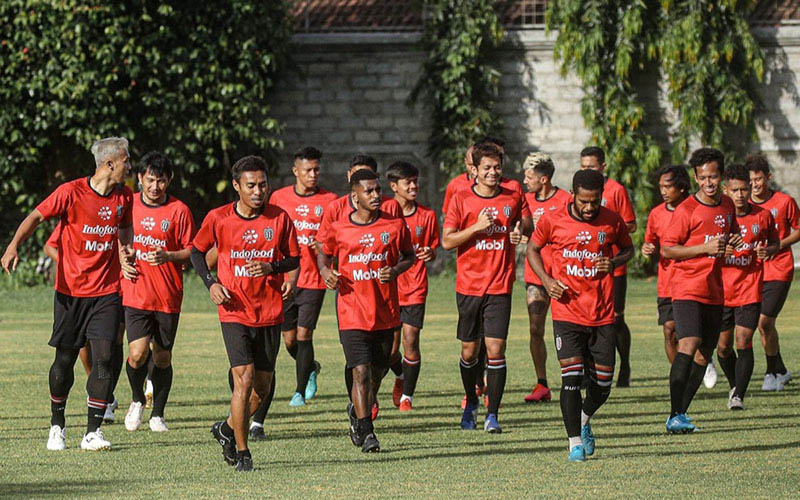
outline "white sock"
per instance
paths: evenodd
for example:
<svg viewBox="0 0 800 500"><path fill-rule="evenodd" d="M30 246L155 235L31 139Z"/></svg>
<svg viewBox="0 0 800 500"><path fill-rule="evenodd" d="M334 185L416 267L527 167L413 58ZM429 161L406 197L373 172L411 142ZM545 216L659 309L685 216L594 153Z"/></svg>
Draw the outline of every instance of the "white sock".
<svg viewBox="0 0 800 500"><path fill-rule="evenodd" d="M413 403L413 397L408 395L403 394L401 397L400 402L407 400Z"/></svg>
<svg viewBox="0 0 800 500"><path fill-rule="evenodd" d="M251 429L259 427L263 428L263 424L261 424L257 422L253 421L250 425L250 429Z"/></svg>
<svg viewBox="0 0 800 500"><path fill-rule="evenodd" d="M589 423L591 416L588 415L582 411L581 412L581 425L584 426L588 423Z"/></svg>
<svg viewBox="0 0 800 500"><path fill-rule="evenodd" d="M578 445L582 445L582 441L580 436L576 436L578 437L570 437L569 440L569 450L571 451L573 447L574 447Z"/></svg>

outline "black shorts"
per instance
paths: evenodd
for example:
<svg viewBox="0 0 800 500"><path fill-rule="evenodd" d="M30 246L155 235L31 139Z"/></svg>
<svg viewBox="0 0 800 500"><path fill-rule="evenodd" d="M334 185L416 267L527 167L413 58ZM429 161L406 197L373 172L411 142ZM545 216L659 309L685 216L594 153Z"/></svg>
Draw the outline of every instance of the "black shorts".
<svg viewBox="0 0 800 500"><path fill-rule="evenodd" d="M280 325L252 327L237 323L223 322L221 326L226 349L231 367L253 364L256 370L270 372L274 371L281 340Z"/></svg>
<svg viewBox="0 0 800 500"><path fill-rule="evenodd" d="M625 307L627 288L627 273L626 275L613 277L614 297L614 312L617 314L621 314L625 312Z"/></svg>
<svg viewBox="0 0 800 500"><path fill-rule="evenodd" d="M511 307L511 294L497 295L472 296L456 293L458 315L457 338L464 342L471 342L479 340L483 337L496 338L505 340L508 335Z"/></svg>
<svg viewBox="0 0 800 500"><path fill-rule="evenodd" d="M125 322L128 340L129 343L142 338L150 336L152 340L158 344L162 349L171 351L174 345L180 313L168 313L156 311L149 311L125 306Z"/></svg>
<svg viewBox="0 0 800 500"><path fill-rule="evenodd" d="M678 340L683 338L696 337L701 339L701 347L712 349L717 346L722 320L723 306L706 304L690 300L673 300L673 309L676 326L676 336Z"/></svg>
<svg viewBox="0 0 800 500"><path fill-rule="evenodd" d="M614 367L616 358L616 337L614 324L598 326L585 326L563 321L553 320L553 329L558 360L581 356L585 360L592 360L597 364Z"/></svg>
<svg viewBox="0 0 800 500"><path fill-rule="evenodd" d="M119 306L118 310L119 322L121 327L125 327L126 320L125 311L123 304L122 296L120 294Z"/></svg>
<svg viewBox="0 0 800 500"><path fill-rule="evenodd" d="M736 307L724 307L722 316L721 331L731 330L736 326L741 326L753 330L757 329L761 308L761 303L753 303Z"/></svg>
<svg viewBox="0 0 800 500"><path fill-rule="evenodd" d="M761 310L761 314L775 319L781 311L787 298L791 286L791 282L781 281L765 281L763 284L763 294Z"/></svg>
<svg viewBox="0 0 800 500"><path fill-rule="evenodd" d="M657 297L658 323L659 326L663 326L667 322L674 321L674 316L673 312L672 299L668 297Z"/></svg>
<svg viewBox="0 0 800 500"><path fill-rule="evenodd" d="M120 321L119 316L119 294L114 293L98 297L73 297L56 291L54 299L54 316L53 331L48 344L53 347L64 349L80 349L90 340L107 340L116 343Z"/></svg>
<svg viewBox="0 0 800 500"><path fill-rule="evenodd" d="M394 339L394 329L374 331L354 330L340 330L339 335L346 361L346 368L350 369L362 365L372 365L376 367L385 369L389 367L389 361Z"/></svg>
<svg viewBox="0 0 800 500"><path fill-rule="evenodd" d="M281 331L288 331L296 329L299 326L309 330L315 330L324 299L325 295L325 290L309 289L297 288L292 296L283 303L284 315L284 319L281 325Z"/></svg>
<svg viewBox="0 0 800 500"><path fill-rule="evenodd" d="M421 329L423 328L425 309L425 303L420 304L415 304L400 307L401 317L401 323L409 325Z"/></svg>

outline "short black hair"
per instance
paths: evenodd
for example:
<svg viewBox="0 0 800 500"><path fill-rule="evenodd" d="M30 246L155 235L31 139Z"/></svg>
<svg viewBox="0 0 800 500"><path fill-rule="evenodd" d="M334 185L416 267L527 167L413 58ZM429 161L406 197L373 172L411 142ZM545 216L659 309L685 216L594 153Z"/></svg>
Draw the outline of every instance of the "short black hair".
<svg viewBox="0 0 800 500"><path fill-rule="evenodd" d="M141 158L138 165L138 172L143 175L147 174L148 172L158 177L164 176L169 179L173 178L174 170L171 160L161 153L157 151L150 151Z"/></svg>
<svg viewBox="0 0 800 500"><path fill-rule="evenodd" d="M749 173L749 169L743 164L737 163L729 165L725 172L725 180L738 180L747 182L749 184L750 180Z"/></svg>
<svg viewBox="0 0 800 500"><path fill-rule="evenodd" d="M603 174L596 170L590 169L580 169L574 174L573 178L572 189L574 194L577 195L579 188L592 191L603 189L605 180Z"/></svg>
<svg viewBox="0 0 800 500"><path fill-rule="evenodd" d="M352 169L355 165L364 165L369 167L373 172L377 173L378 167L376 160L372 157L368 155L358 154L351 159L348 169Z"/></svg>
<svg viewBox="0 0 800 500"><path fill-rule="evenodd" d="M407 179L419 176L419 169L411 163L404 161L398 161L391 164L386 171L386 176L390 182L396 182L402 179Z"/></svg>
<svg viewBox="0 0 800 500"><path fill-rule="evenodd" d="M605 153L603 149L599 147L595 146L589 146L582 149L580 153L580 157L587 157L592 156L597 158L598 162L602 164L605 162Z"/></svg>
<svg viewBox="0 0 800 500"><path fill-rule="evenodd" d="M670 164L664 166L657 170L656 175L659 180L662 175L673 174L673 182L678 188L684 190L687 194L691 189L691 182L689 178L688 171L689 166L682 164Z"/></svg>
<svg viewBox="0 0 800 500"><path fill-rule="evenodd" d="M725 159L723 153L717 149L713 148L701 148L696 150L692 153L688 163L696 172L696 168L711 162L717 162L718 168L720 174L724 173L724 165Z"/></svg>
<svg viewBox="0 0 800 500"><path fill-rule="evenodd" d="M494 137L490 136L483 136L475 142L475 145L484 144L493 144L500 147L500 148L504 148L505 144L505 141L499 138Z"/></svg>
<svg viewBox="0 0 800 500"><path fill-rule="evenodd" d="M351 175L350 180L350 187L352 191L355 187L359 185L361 181L366 180L378 180L379 178L376 172L366 169L360 169Z"/></svg>
<svg viewBox="0 0 800 500"><path fill-rule="evenodd" d="M251 171L262 171L266 174L268 180L268 167L266 162L261 156L250 155L242 158L235 162L231 169L233 179L237 181L240 179L242 172Z"/></svg>
<svg viewBox="0 0 800 500"><path fill-rule="evenodd" d="M322 156L322 152L316 148L309 146L296 151L293 156L294 160L320 160Z"/></svg>
<svg viewBox="0 0 800 500"><path fill-rule="evenodd" d="M474 146L472 150L472 155L473 165L477 168L480 163L482 158L487 157L497 159L502 165L504 156L502 151L499 146L494 143L488 142L483 143L479 143Z"/></svg>
<svg viewBox="0 0 800 500"><path fill-rule="evenodd" d="M555 170L555 166L551 158L541 161L533 167L533 172L540 176L545 176L552 181Z"/></svg>
<svg viewBox="0 0 800 500"><path fill-rule="evenodd" d="M755 171L762 172L765 176L770 174L770 169L769 164L766 158L763 154L759 153L753 153L755 154L750 154L745 157L745 162L744 164L749 171Z"/></svg>

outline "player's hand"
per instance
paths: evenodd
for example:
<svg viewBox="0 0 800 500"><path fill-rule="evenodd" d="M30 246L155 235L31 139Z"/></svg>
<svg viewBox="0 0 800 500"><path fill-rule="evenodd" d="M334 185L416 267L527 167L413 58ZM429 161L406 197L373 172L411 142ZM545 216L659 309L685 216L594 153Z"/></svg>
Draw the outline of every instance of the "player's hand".
<svg viewBox="0 0 800 500"><path fill-rule="evenodd" d="M767 246L765 241L762 240L757 242L754 248L756 255L758 259L762 260L766 259L767 255Z"/></svg>
<svg viewBox="0 0 800 500"><path fill-rule="evenodd" d="M431 247L422 247L417 250L415 256L419 261L427 262L431 261L434 257L435 253Z"/></svg>
<svg viewBox="0 0 800 500"><path fill-rule="evenodd" d="M264 261L248 260L246 263L245 268L248 272L251 277L262 277L272 273L272 267L270 263Z"/></svg>
<svg viewBox="0 0 800 500"><path fill-rule="evenodd" d="M520 244L523 236L520 230L520 221L517 222L513 230L509 234L509 239L511 244L516 245Z"/></svg>
<svg viewBox="0 0 800 500"><path fill-rule="evenodd" d="M308 242L307 245L312 252L312 253L317 254L318 252L318 246L319 244L316 240L314 235L310 235L308 238Z"/></svg>
<svg viewBox="0 0 800 500"><path fill-rule="evenodd" d="M220 305L224 303L228 303L231 299L230 293L225 287L218 283L213 283L209 289L210 298L216 305Z"/></svg>
<svg viewBox="0 0 800 500"><path fill-rule="evenodd" d="M549 296L554 299L559 300L568 289L568 286L563 283L559 280L549 278L545 284L545 288Z"/></svg>
<svg viewBox="0 0 800 500"><path fill-rule="evenodd" d="M391 267L387 266L379 269L379 282L385 284L390 282L394 280L397 276L396 271Z"/></svg>
<svg viewBox="0 0 800 500"><path fill-rule="evenodd" d="M334 290L338 287L339 283L339 277L342 275L336 270L328 268L323 268L320 272L323 280L325 284L328 289Z"/></svg>
<svg viewBox="0 0 800 500"><path fill-rule="evenodd" d="M641 248L641 252L643 256L650 257L656 254L656 246L652 243L644 243Z"/></svg>
<svg viewBox="0 0 800 500"><path fill-rule="evenodd" d="M610 258L606 256L600 256L593 259L594 266L598 273L610 273L613 269L613 265Z"/></svg>
<svg viewBox="0 0 800 500"><path fill-rule="evenodd" d="M719 237L715 237L708 240L703 246L703 253L710 255L708 256L720 257L724 255L725 251L726 243L725 239Z"/></svg>
<svg viewBox="0 0 800 500"><path fill-rule="evenodd" d="M169 262L169 253L159 246L153 246L150 250L146 255L146 260L149 264L154 265L160 265L164 263Z"/></svg>
<svg viewBox="0 0 800 500"><path fill-rule="evenodd" d="M281 286L281 292L282 300L288 300L294 293L294 284L289 280L285 280Z"/></svg>
<svg viewBox="0 0 800 500"><path fill-rule="evenodd" d="M726 258L733 256L735 250L734 247L729 244L725 246L725 249L724 258L728 259Z"/></svg>
<svg viewBox="0 0 800 500"><path fill-rule="evenodd" d="M474 226L477 231L481 231L491 226L493 222L493 218L489 212L488 207L485 207L479 212L477 220Z"/></svg>
<svg viewBox="0 0 800 500"><path fill-rule="evenodd" d="M4 270L9 274L16 269L19 261L18 253L16 247L9 245L4 253L0 262Z"/></svg>
<svg viewBox="0 0 800 500"><path fill-rule="evenodd" d="M131 263L126 260L121 260L121 271L124 278L133 281L137 278L139 273L135 266L135 262Z"/></svg>
<svg viewBox="0 0 800 500"><path fill-rule="evenodd" d="M728 239L728 244L733 246L734 248L739 249L744 243L742 236L738 233L734 234L731 234Z"/></svg>
<svg viewBox="0 0 800 500"><path fill-rule="evenodd" d="M131 245L120 245L119 250L120 261L126 261L131 264L135 263L136 255Z"/></svg>

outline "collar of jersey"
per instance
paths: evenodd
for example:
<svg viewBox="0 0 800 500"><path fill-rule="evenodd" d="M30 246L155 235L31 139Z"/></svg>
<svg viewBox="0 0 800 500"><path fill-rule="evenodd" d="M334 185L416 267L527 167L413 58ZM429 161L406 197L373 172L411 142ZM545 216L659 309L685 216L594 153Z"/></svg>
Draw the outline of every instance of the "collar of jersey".
<svg viewBox="0 0 800 500"><path fill-rule="evenodd" d="M496 194L488 197L483 196L479 194L475 191L475 188L476 184L473 184L470 189L477 196L482 199L492 199L498 196L502 193L503 189L499 182L498 183L498 188L499 188ZM502 176L501 179L502 181Z"/></svg>
<svg viewBox="0 0 800 500"><path fill-rule="evenodd" d="M760 202L757 202L752 199L752 193L749 199L750 202L756 205L760 205L767 202L768 201L774 196L776 191L771 189L770 190L770 196L768 197L764 200Z"/></svg>
<svg viewBox="0 0 800 500"><path fill-rule="evenodd" d="M596 215L590 220L586 221L582 219L578 218L574 216L570 207L574 206L574 201L569 204L566 207L569 216L574 220L578 222L585 223L589 223L593 222L599 217L600 213L600 209L604 208L601 206Z"/></svg>
<svg viewBox="0 0 800 500"><path fill-rule="evenodd" d="M319 187L316 187L314 191L312 193L304 195L299 194L296 189L296 184L292 186L293 191L295 195L302 198L309 197L313 196L319 193L320 189Z"/></svg>
<svg viewBox="0 0 800 500"><path fill-rule="evenodd" d="M538 196L538 194L535 194L535 200L538 202L544 202L549 200L553 198L557 193L560 188L559 189L556 185L554 190L552 195L551 195L547 198L543 199L539 199Z"/></svg>
<svg viewBox="0 0 800 500"><path fill-rule="evenodd" d="M145 202L143 198L143 195L140 191L140 200L143 206L150 209L155 209L166 205L169 201L170 196L171 195L167 194L163 203L154 205L149 204Z"/></svg>
<svg viewBox="0 0 800 500"><path fill-rule="evenodd" d="M716 207L722 204L722 197L721 195L719 202L715 204L707 204L703 202L697 197L697 193L695 193L692 195L697 202L704 206L709 207Z"/></svg>
<svg viewBox="0 0 800 500"><path fill-rule="evenodd" d="M359 223L353 220L352 216L355 212L356 211L352 212L348 215L348 220L353 224L357 226L365 227L373 224L377 222L382 217L383 213L379 208L378 212L378 216L377 216L374 221L367 223Z"/></svg>
<svg viewBox="0 0 800 500"><path fill-rule="evenodd" d="M266 201L262 206L261 212L252 217L246 217L239 213L236 207L238 201L234 201L236 202L233 202L233 212L241 219L246 221L250 221L254 220L263 215L266 207Z"/></svg>
<svg viewBox="0 0 800 500"><path fill-rule="evenodd" d="M113 192L117 189L116 185L108 194L104 195L100 194L99 192L94 189L90 182L91 176L87 176L86 179L87 184L91 191L101 198L106 198L110 197Z"/></svg>

